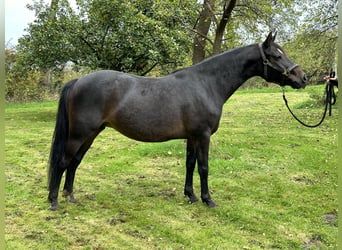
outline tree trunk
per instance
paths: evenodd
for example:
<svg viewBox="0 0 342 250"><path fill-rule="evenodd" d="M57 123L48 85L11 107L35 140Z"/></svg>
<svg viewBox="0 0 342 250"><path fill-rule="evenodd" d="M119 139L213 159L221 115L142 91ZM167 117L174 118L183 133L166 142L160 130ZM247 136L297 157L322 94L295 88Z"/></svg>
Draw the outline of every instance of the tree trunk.
<svg viewBox="0 0 342 250"><path fill-rule="evenodd" d="M205 59L205 49L208 32L214 15L213 11L215 3L215 0L204 0L203 7L197 24L195 28L196 28L196 34L194 39L192 63L195 64Z"/></svg>
<svg viewBox="0 0 342 250"><path fill-rule="evenodd" d="M50 68L45 68L41 70L41 75L40 80L38 83L39 87L46 88L47 88L52 85L52 69ZM53 22L56 20L56 12L57 14L59 0L51 0L50 8L51 10L49 18L50 21Z"/></svg>
<svg viewBox="0 0 342 250"><path fill-rule="evenodd" d="M51 9L50 18L49 16L50 21L54 21L56 18L56 12L57 14L59 0L51 0L50 9Z"/></svg>
<svg viewBox="0 0 342 250"><path fill-rule="evenodd" d="M228 0L224 1L223 14L221 19L217 26L217 28L215 34L215 38L213 48L213 55L221 53L221 49L223 40L224 33L226 26L229 21L231 17L232 12L236 5L237 0L230 0L228 4Z"/></svg>

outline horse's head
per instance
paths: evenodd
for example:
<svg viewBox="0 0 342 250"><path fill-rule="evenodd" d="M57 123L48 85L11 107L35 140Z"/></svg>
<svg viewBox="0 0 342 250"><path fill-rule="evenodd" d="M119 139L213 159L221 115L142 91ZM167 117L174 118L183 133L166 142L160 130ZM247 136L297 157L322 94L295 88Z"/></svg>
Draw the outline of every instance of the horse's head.
<svg viewBox="0 0 342 250"><path fill-rule="evenodd" d="M306 76L300 67L289 60L284 51L279 45L274 42L276 35L275 33L274 37L271 32L262 44L259 44L259 47L263 64L263 78L267 81L276 83L282 86L288 85L297 89L306 87Z"/></svg>

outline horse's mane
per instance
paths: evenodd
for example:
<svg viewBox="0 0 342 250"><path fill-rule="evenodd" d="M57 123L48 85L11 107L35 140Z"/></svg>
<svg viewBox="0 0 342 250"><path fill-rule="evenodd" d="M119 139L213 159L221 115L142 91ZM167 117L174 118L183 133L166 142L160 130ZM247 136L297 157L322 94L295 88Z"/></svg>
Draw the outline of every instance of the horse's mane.
<svg viewBox="0 0 342 250"><path fill-rule="evenodd" d="M221 56L225 54L231 53L238 50L238 49L242 49L241 48L254 45L255 44L251 44L251 45L244 46L230 49L221 53L211 56L210 56L206 58L200 62L191 66L177 69L171 72L171 74L177 73L179 72L187 69L198 64L202 64L208 62L206 61L211 61L213 58ZM282 49L281 47L280 49Z"/></svg>
<svg viewBox="0 0 342 250"><path fill-rule="evenodd" d="M170 73L173 74L174 74L181 71L182 71L186 69L190 67L183 67L185 68L180 68L175 70Z"/></svg>

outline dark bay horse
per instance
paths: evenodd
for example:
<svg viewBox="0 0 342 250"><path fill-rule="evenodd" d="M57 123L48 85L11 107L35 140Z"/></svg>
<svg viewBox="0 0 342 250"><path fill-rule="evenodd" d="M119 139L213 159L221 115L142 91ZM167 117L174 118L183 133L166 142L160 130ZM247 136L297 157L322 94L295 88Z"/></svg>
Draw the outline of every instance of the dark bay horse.
<svg viewBox="0 0 342 250"><path fill-rule="evenodd" d="M99 71L71 81L64 86L60 97L56 123L50 155L49 180L49 193L48 198L51 204L50 209L55 211L58 207L58 196L60 184L64 171L66 171L63 195L68 197L69 201L76 202L73 193L73 186L76 170L82 159L96 137L106 127L111 127L132 139L147 142L160 142L172 139L187 139L186 153L186 175L184 193L193 203L198 200L193 190L193 172L197 162L201 187L201 199L209 208L217 205L210 197L208 186L208 154L210 137L218 128L223 106L229 97L248 79L254 76L262 76L266 81L276 83L282 86L289 85L295 88L305 88L306 76L299 66L290 61L281 47L274 42L276 36L270 33L264 42L235 49L210 58L198 64L174 72L164 77L156 78L141 77L110 70Z"/></svg>

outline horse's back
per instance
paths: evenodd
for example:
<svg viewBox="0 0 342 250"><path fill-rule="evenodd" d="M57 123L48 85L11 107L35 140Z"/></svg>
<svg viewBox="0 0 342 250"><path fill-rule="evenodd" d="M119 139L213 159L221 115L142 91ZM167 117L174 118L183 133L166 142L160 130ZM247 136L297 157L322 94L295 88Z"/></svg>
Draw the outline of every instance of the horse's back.
<svg viewBox="0 0 342 250"><path fill-rule="evenodd" d="M101 95L104 91L108 91L109 89L118 88L122 89L126 87L130 87L131 83L134 82L135 76L124 73L116 71L110 70L102 70L95 72L91 73L80 78L77 82L76 86L78 92L82 91L86 92L90 91L94 94L101 93Z"/></svg>

